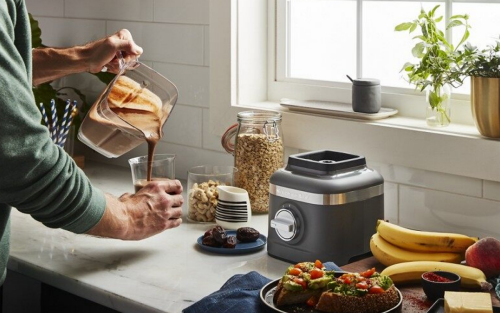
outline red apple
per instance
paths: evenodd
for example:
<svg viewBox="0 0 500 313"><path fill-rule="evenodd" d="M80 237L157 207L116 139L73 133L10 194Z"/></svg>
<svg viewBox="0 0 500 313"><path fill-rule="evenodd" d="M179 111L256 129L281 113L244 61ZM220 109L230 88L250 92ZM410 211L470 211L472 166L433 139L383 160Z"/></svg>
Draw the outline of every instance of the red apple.
<svg viewBox="0 0 500 313"><path fill-rule="evenodd" d="M491 237L487 237L480 240L474 244L469 247L466 251L465 255L466 261L468 265L482 270L487 277L497 277L500 273L500 241L496 239Z"/></svg>

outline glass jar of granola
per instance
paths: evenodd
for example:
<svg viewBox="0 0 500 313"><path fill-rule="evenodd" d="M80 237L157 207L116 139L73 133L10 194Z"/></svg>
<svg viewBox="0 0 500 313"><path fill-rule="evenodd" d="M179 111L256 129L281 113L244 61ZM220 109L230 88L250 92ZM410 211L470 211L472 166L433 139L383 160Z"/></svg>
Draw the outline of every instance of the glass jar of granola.
<svg viewBox="0 0 500 313"><path fill-rule="evenodd" d="M269 179L274 172L283 166L284 154L283 133L281 129L281 114L276 112L268 112L247 111L238 113L238 123L231 126L222 137L222 144L226 151L234 155L234 163L238 171L235 177L235 185L246 190L249 194L253 214L254 213L267 213L269 210Z"/></svg>

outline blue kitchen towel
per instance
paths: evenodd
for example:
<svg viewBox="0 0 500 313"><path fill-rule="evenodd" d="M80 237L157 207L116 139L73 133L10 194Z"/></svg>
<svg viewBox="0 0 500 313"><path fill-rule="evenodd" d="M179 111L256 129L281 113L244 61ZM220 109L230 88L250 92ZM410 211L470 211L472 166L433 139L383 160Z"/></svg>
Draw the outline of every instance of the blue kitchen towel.
<svg viewBox="0 0 500 313"><path fill-rule="evenodd" d="M231 277L220 289L183 310L183 313L241 313L245 312L260 313L265 313L269 312L265 306L261 304L259 293L263 286L270 282L271 280L254 271L247 274L238 274ZM328 270L342 271L339 267L331 261L323 264Z"/></svg>

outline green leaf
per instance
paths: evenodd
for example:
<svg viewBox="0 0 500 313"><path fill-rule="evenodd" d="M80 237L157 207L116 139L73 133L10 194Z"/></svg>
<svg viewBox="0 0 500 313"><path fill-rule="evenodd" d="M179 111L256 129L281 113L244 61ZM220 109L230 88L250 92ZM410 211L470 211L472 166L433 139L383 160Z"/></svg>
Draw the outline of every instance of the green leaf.
<svg viewBox="0 0 500 313"><path fill-rule="evenodd" d="M108 84L113 80L116 75L112 73L106 72L100 72L93 74L95 76L102 82L107 85Z"/></svg>
<svg viewBox="0 0 500 313"><path fill-rule="evenodd" d="M413 23L409 22L405 22L407 23L402 23L398 25L395 27L395 31L404 31L410 29L412 27Z"/></svg>
<svg viewBox="0 0 500 313"><path fill-rule="evenodd" d="M29 15L31 30L31 34L32 48L42 47L42 41L41 36L42 32L39 26L39 24L37 20L36 21L30 13Z"/></svg>
<svg viewBox="0 0 500 313"><path fill-rule="evenodd" d="M424 43L417 43L412 50L412 54L413 56L418 58L422 58L424 55L423 50L424 52L425 47Z"/></svg>
<svg viewBox="0 0 500 313"><path fill-rule="evenodd" d="M429 38L429 35L427 31L427 25L424 23L421 28L422 28L422 33L424 37Z"/></svg>
<svg viewBox="0 0 500 313"><path fill-rule="evenodd" d="M453 15L455 16L451 16L450 19L450 20L457 19L465 19L466 17L466 15Z"/></svg>
<svg viewBox="0 0 500 313"><path fill-rule="evenodd" d="M467 28L460 42L457 46L457 48L469 38L470 34L469 30Z"/></svg>
<svg viewBox="0 0 500 313"><path fill-rule="evenodd" d="M419 39L423 41L426 41L427 38L423 37L425 36L419 35L412 38L413 39Z"/></svg>
<svg viewBox="0 0 500 313"><path fill-rule="evenodd" d="M441 5L436 5L431 11L429 14L429 17L433 17L435 13L435 12L440 6Z"/></svg>
<svg viewBox="0 0 500 313"><path fill-rule="evenodd" d="M401 70L400 71L400 72L405 71L409 72L409 71L413 70L413 69L415 65L409 62L406 62L403 66Z"/></svg>
<svg viewBox="0 0 500 313"><path fill-rule="evenodd" d="M429 94L429 103L432 108L435 108L439 106L441 102L441 100L439 96L434 91L430 91Z"/></svg>
<svg viewBox="0 0 500 313"><path fill-rule="evenodd" d="M416 22L415 24L414 22L409 31L411 33L416 30L417 26Z"/></svg>
<svg viewBox="0 0 500 313"><path fill-rule="evenodd" d="M453 20L448 24L449 25L445 28L448 29L458 26L464 25L464 23L462 21L458 20Z"/></svg>
<svg viewBox="0 0 500 313"><path fill-rule="evenodd" d="M435 20L436 23L439 23L443 18L443 16L441 16L436 19Z"/></svg>

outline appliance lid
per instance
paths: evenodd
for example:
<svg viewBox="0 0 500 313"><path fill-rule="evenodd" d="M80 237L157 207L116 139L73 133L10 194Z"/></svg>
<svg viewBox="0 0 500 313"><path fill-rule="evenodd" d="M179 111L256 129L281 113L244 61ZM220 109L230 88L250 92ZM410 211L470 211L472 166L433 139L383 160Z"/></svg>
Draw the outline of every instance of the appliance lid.
<svg viewBox="0 0 500 313"><path fill-rule="evenodd" d="M286 170L294 172L300 172L309 174L324 175L331 175L337 172L366 166L366 161L363 156L328 150L319 150L321 151L316 151L292 155L288 159L288 163Z"/></svg>

